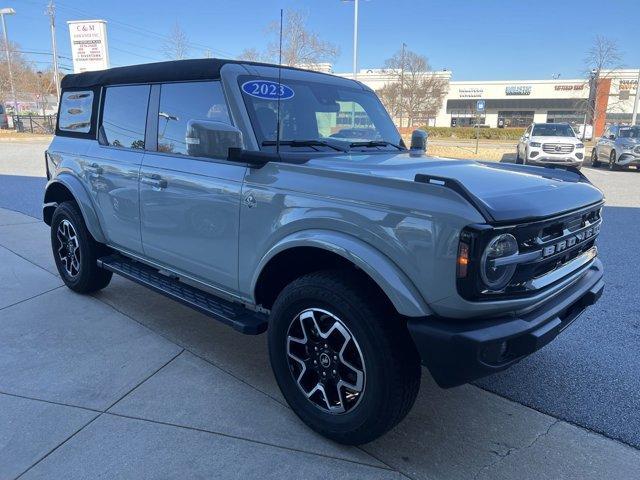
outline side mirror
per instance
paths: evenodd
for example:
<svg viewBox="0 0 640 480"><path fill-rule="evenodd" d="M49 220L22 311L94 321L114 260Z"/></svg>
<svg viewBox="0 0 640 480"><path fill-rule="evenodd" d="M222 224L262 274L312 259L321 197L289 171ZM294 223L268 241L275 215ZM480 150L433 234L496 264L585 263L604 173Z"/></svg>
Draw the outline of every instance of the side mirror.
<svg viewBox="0 0 640 480"><path fill-rule="evenodd" d="M428 132L421 130L414 130L412 134L410 148L410 156L424 156L426 153L428 145Z"/></svg>
<svg viewBox="0 0 640 480"><path fill-rule="evenodd" d="M523 136L524 139L528 139L530 137L529 133L525 133Z"/></svg>
<svg viewBox="0 0 640 480"><path fill-rule="evenodd" d="M616 136L614 135L610 135L607 137L611 140L615 140L616 138Z"/></svg>
<svg viewBox="0 0 640 480"><path fill-rule="evenodd" d="M185 141L187 145L187 153L191 156L224 159L228 158L230 148L243 148L243 141L242 132L234 126L224 122L203 120L190 120L187 125L187 131Z"/></svg>

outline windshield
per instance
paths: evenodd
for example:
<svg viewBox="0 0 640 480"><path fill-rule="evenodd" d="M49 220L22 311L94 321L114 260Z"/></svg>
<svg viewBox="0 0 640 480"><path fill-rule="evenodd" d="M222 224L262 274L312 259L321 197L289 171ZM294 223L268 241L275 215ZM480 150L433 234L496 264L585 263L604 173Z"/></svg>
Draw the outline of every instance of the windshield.
<svg viewBox="0 0 640 480"><path fill-rule="evenodd" d="M636 139L640 138L640 126L630 128L626 129L621 129L620 132L619 136L622 138L631 138Z"/></svg>
<svg viewBox="0 0 640 480"><path fill-rule="evenodd" d="M280 138L282 150L334 151L339 150L397 150L401 142L401 138L395 126L376 95L369 91L317 82L303 81L283 80L280 89ZM278 87L277 79L267 79L244 76L240 78L239 82L246 106L261 150L274 151L276 138L278 106L276 91Z"/></svg>
<svg viewBox="0 0 640 480"><path fill-rule="evenodd" d="M531 136L548 136L571 137L576 137L575 133L570 125L564 124L538 124L540 125L535 125Z"/></svg>

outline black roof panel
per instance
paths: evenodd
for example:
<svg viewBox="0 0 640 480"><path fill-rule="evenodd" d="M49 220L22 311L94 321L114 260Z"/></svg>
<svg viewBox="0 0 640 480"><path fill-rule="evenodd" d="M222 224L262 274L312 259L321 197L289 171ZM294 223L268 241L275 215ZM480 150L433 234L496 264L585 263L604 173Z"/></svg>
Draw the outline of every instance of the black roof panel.
<svg viewBox="0 0 640 480"><path fill-rule="evenodd" d="M169 61L112 68L105 70L86 72L75 74L69 74L63 77L61 84L62 89L81 88L87 88L106 85L159 82L185 81L215 79L220 77L220 70L225 64L230 63L247 65L277 67L277 65L245 61L222 59L207 58L203 59L193 59ZM292 69L294 67L286 67L282 68Z"/></svg>

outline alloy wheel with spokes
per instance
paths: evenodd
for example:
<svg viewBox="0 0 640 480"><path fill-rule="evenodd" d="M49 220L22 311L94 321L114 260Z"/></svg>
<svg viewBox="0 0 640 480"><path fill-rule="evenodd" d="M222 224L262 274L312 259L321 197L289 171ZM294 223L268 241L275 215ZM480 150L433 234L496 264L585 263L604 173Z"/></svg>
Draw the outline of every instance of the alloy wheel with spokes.
<svg viewBox="0 0 640 480"><path fill-rule="evenodd" d="M109 252L107 247L95 241L88 230L83 217L77 204L72 201L66 201L59 204L55 209L51 218L51 227L50 236L52 251L57 269L60 276L67 287L79 293L88 293L96 291L107 286L111 280L112 272L98 267L97 260Z"/></svg>
<svg viewBox="0 0 640 480"><path fill-rule="evenodd" d="M303 394L318 408L326 413L341 414L349 411L357 406L364 393L366 379L364 361L361 348L350 330L338 317L327 311L319 308L309 308L297 315L290 323L286 339L286 349L290 371Z"/></svg>
<svg viewBox="0 0 640 480"><path fill-rule="evenodd" d="M57 255L66 272L71 278L75 278L80 273L81 257L80 246L77 233L74 227L69 220L65 219L59 223L56 233L56 237L58 241Z"/></svg>

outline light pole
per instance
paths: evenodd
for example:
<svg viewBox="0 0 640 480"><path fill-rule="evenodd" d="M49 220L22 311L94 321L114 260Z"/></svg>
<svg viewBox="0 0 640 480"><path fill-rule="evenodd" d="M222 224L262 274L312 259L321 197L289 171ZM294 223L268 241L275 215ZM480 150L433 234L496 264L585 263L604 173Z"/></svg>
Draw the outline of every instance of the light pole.
<svg viewBox="0 0 640 480"><path fill-rule="evenodd" d="M5 20L5 15L13 15L17 12L12 8L0 8L0 16L2 25L8 69L10 85L13 100L14 104L14 114L18 115L18 107L13 80L11 65L11 59L8 38L7 30Z"/></svg>
<svg viewBox="0 0 640 480"><path fill-rule="evenodd" d="M55 26L55 7L52 0L48 4L45 14L49 16L50 20L50 26L52 47L53 65L53 69L54 81L56 89L56 92L59 102L60 98L60 84L59 73L58 60L56 39Z"/></svg>
<svg viewBox="0 0 640 480"><path fill-rule="evenodd" d="M354 81L357 77L358 49L358 31L359 9L359 0L342 0L343 3L352 2L354 3L354 20L353 43L353 75Z"/></svg>
<svg viewBox="0 0 640 480"><path fill-rule="evenodd" d="M636 92L633 110L632 116L632 120L631 124L633 127L636 123L637 116L640 102L640 69L638 75L638 76L636 84Z"/></svg>

